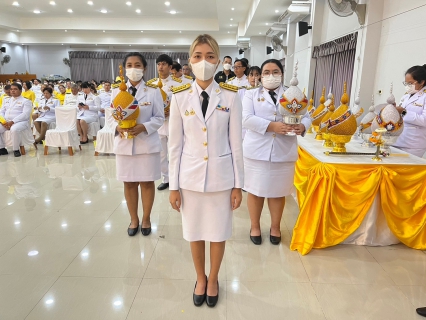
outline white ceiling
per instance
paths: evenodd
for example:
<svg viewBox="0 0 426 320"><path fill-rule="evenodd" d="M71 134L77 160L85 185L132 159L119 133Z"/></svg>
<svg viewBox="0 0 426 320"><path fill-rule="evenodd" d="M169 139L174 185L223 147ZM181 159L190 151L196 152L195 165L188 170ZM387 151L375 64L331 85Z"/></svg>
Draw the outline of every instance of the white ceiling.
<svg viewBox="0 0 426 320"><path fill-rule="evenodd" d="M216 37L221 46L235 46L239 37L248 37L261 34L265 35L271 23L275 22L291 3L290 0L170 0L170 6L165 6L165 0L131 0L131 6L126 5L127 0L92 0L94 5L89 5L87 0L55 0L56 5L50 5L50 0L17 0L20 6L13 6L13 0L0 0L0 41L9 41L13 43L36 44L81 44L92 45L96 44L109 45L119 44L180 46L190 44L196 35L202 33L209 33ZM40 14L35 14L33 10L41 10ZM73 13L68 13L67 9L72 9ZM170 14L172 10L176 10L176 14ZM136 10L140 8L141 12L137 14ZM104 9L108 13L100 13Z"/></svg>

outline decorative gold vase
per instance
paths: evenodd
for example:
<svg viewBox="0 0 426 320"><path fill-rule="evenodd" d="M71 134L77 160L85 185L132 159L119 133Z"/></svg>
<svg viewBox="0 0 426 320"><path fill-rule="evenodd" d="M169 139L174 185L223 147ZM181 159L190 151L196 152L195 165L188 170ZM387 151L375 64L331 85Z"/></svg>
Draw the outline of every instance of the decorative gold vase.
<svg viewBox="0 0 426 320"><path fill-rule="evenodd" d="M323 136L324 140L323 146L327 148L333 148L334 146L334 144L331 139L331 134L327 132L323 132L325 133L322 133L322 138Z"/></svg>
<svg viewBox="0 0 426 320"><path fill-rule="evenodd" d="M312 126L314 130L316 133L315 139L318 140L324 140L322 134L320 130L320 126L318 125L314 125Z"/></svg>
<svg viewBox="0 0 426 320"><path fill-rule="evenodd" d="M334 142L335 145L333 149L333 152L337 152L339 153L346 152L346 149L345 144L349 142L351 140L352 136L353 135L340 135L330 134L331 141Z"/></svg>
<svg viewBox="0 0 426 320"><path fill-rule="evenodd" d="M308 134L312 134L313 133L312 126L310 126L306 132Z"/></svg>

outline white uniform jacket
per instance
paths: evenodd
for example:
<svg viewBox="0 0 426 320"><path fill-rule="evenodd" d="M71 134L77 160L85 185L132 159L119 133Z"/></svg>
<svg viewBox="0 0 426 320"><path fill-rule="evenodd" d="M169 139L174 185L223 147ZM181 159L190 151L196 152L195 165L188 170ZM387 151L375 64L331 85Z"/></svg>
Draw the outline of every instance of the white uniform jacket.
<svg viewBox="0 0 426 320"><path fill-rule="evenodd" d="M296 136L292 136L277 134L273 132L266 132L267 128L271 122L282 122L283 118L279 111L279 101L284 93L284 89L281 85L276 91L277 104L274 104L268 90L262 87L247 91L243 101L243 127L247 129L243 145L244 149L244 157L251 159L258 160L276 162L291 162L296 161L298 157L297 142ZM304 124L305 128L309 128L311 124L311 119L307 113L302 119L302 124Z"/></svg>
<svg viewBox="0 0 426 320"><path fill-rule="evenodd" d="M179 79L182 80L181 85L189 83L192 84L193 82L193 78L189 76L182 75Z"/></svg>
<svg viewBox="0 0 426 320"><path fill-rule="evenodd" d="M110 90L109 92L105 92L105 91L99 94L99 97L101 101L101 109L105 109L110 107L111 103L111 101L112 91ZM104 115L103 113L102 115Z"/></svg>
<svg viewBox="0 0 426 320"><path fill-rule="evenodd" d="M137 124L143 124L147 131L143 132L132 139L122 139L117 132L114 143L114 154L127 155L146 154L159 153L162 149L158 133L158 130L164 122L164 110L162 97L159 89L146 86L145 82L143 81L136 86L137 91L135 97L138 102L140 112L137 120ZM110 119L106 119L112 128L118 123L111 117ZM115 96L120 92L119 88L113 89L112 100L113 102ZM128 88L132 85L127 81L127 86Z"/></svg>
<svg viewBox="0 0 426 320"><path fill-rule="evenodd" d="M240 78L234 77L232 80L228 80L227 83L238 87L238 92L241 100L243 100L244 96L245 96L246 88L250 86L250 84L246 75L244 75Z"/></svg>
<svg viewBox="0 0 426 320"><path fill-rule="evenodd" d="M76 107L77 109L78 99L79 95L74 95L71 93L66 93L63 106L66 107Z"/></svg>
<svg viewBox="0 0 426 320"><path fill-rule="evenodd" d="M0 109L0 115L4 117L6 121L13 121L14 123L27 122L29 126L30 116L32 112L32 104L31 100L29 100L21 96L17 97L19 98L10 97L9 102Z"/></svg>
<svg viewBox="0 0 426 320"><path fill-rule="evenodd" d="M83 115L87 117L94 117L98 118L98 111L100 110L101 106L100 98L91 93L87 94L87 95L83 93L84 94L78 95L77 106L77 108L79 103L83 103L89 107L89 110L83 109L80 110L78 114L79 116Z"/></svg>
<svg viewBox="0 0 426 320"><path fill-rule="evenodd" d="M39 112L39 117L36 119L40 119L40 121L51 122L51 121L55 122L56 121L55 112L55 108L60 106L60 104L59 100L53 98L53 95L52 97L48 99L44 99L40 100L38 108L44 109L42 108L47 107L51 109L45 113L44 110L41 112Z"/></svg>
<svg viewBox="0 0 426 320"><path fill-rule="evenodd" d="M184 91L174 94L172 98L170 120L169 157L170 190L179 190L179 188L198 192L215 192L227 190L234 188L242 188L244 183L243 170L242 141L241 133L242 129L242 110L241 102L237 93L220 87L217 83L213 80L207 111L204 119L201 108L200 95L195 81L190 88Z"/></svg>
<svg viewBox="0 0 426 320"><path fill-rule="evenodd" d="M425 87L412 96L408 94L404 95L401 99L400 104L407 112L403 118L404 124L404 128L402 133L395 144L396 147L412 149L426 149L426 87Z"/></svg>
<svg viewBox="0 0 426 320"><path fill-rule="evenodd" d="M10 102L11 96L4 95L2 101L2 105L1 103L0 108L4 107L5 106Z"/></svg>
<svg viewBox="0 0 426 320"><path fill-rule="evenodd" d="M167 95L167 100L164 105L169 104L170 104L173 92L172 91L173 88L176 87L183 85L183 83L178 81L181 79L174 78L170 74L169 77L165 79L161 79L162 85L162 89ZM169 136L169 123L168 118L169 117L165 118L164 124L162 125L158 131L159 134L163 136ZM159 79L160 78L153 78L155 79L149 81L153 84L158 85Z"/></svg>

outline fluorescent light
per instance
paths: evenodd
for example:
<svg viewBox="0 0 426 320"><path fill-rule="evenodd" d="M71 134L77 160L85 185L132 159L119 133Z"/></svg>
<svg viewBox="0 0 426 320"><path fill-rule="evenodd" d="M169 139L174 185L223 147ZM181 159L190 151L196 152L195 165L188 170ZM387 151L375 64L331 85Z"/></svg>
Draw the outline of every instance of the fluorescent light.
<svg viewBox="0 0 426 320"><path fill-rule="evenodd" d="M93 5L93 1L88 1L88 3L87 1L88 5Z"/></svg>
<svg viewBox="0 0 426 320"><path fill-rule="evenodd" d="M230 32L231 31L226 32L229 34Z"/></svg>
<svg viewBox="0 0 426 320"><path fill-rule="evenodd" d="M72 9L68 9L67 12L69 13L73 13L73 10Z"/></svg>
<svg viewBox="0 0 426 320"><path fill-rule="evenodd" d="M231 8L232 11L236 9L235 8Z"/></svg>
<svg viewBox="0 0 426 320"><path fill-rule="evenodd" d="M166 1L165 4L166 6L170 6L170 2L168 1Z"/></svg>
<svg viewBox="0 0 426 320"><path fill-rule="evenodd" d="M19 3L16 1L15 1L11 4L14 6L19 6Z"/></svg>
<svg viewBox="0 0 426 320"><path fill-rule="evenodd" d="M131 6L133 4L129 1L127 2L126 3L127 6Z"/></svg>
<svg viewBox="0 0 426 320"><path fill-rule="evenodd" d="M91 202L89 199L88 201L84 201L84 204L90 204Z"/></svg>
<svg viewBox="0 0 426 320"><path fill-rule="evenodd" d="M234 25L230 24L231 27Z"/></svg>
<svg viewBox="0 0 426 320"><path fill-rule="evenodd" d="M231 21L233 21L233 18L230 18Z"/></svg>
<svg viewBox="0 0 426 320"><path fill-rule="evenodd" d="M182 33L182 31L179 31L179 33Z"/></svg>
<svg viewBox="0 0 426 320"><path fill-rule="evenodd" d="M275 13L279 13L279 10L275 10Z"/></svg>
<svg viewBox="0 0 426 320"><path fill-rule="evenodd" d="M18 225L22 222L18 221L15 221L14 224L16 225Z"/></svg>
<svg viewBox="0 0 426 320"><path fill-rule="evenodd" d="M66 32L67 32L67 30L63 30Z"/></svg>
<svg viewBox="0 0 426 320"><path fill-rule="evenodd" d="M45 304L49 305L52 304L53 304L54 300L53 299L50 299L46 300Z"/></svg>
<svg viewBox="0 0 426 320"><path fill-rule="evenodd" d="M31 251L28 253L28 256L35 256L39 254L39 252L35 250Z"/></svg>
<svg viewBox="0 0 426 320"><path fill-rule="evenodd" d="M56 5L55 1L50 1L49 4L52 5Z"/></svg>
<svg viewBox="0 0 426 320"><path fill-rule="evenodd" d="M105 30L102 31L105 32Z"/></svg>
<svg viewBox="0 0 426 320"><path fill-rule="evenodd" d="M177 13L175 12L177 11L174 10L170 11L170 14L174 14L173 15Z"/></svg>
<svg viewBox="0 0 426 320"><path fill-rule="evenodd" d="M33 12L36 14L40 14L42 12L39 10L34 10Z"/></svg>
<svg viewBox="0 0 426 320"><path fill-rule="evenodd" d="M68 223L64 223L60 226L65 227L69 226L66 224Z"/></svg>
<svg viewBox="0 0 426 320"><path fill-rule="evenodd" d="M118 300L114 301L113 305L116 306L120 306L124 303L121 302L123 301Z"/></svg>
<svg viewBox="0 0 426 320"><path fill-rule="evenodd" d="M141 13L141 10L139 9L134 10L137 12L135 13Z"/></svg>
<svg viewBox="0 0 426 320"><path fill-rule="evenodd" d="M266 25L269 25L269 23L266 23Z"/></svg>
<svg viewBox="0 0 426 320"><path fill-rule="evenodd" d="M122 203L126 203L125 199ZM143 30L139 31L143 33L144 31Z"/></svg>
<svg viewBox="0 0 426 320"><path fill-rule="evenodd" d="M105 9L103 9L99 12L106 14L108 11Z"/></svg>

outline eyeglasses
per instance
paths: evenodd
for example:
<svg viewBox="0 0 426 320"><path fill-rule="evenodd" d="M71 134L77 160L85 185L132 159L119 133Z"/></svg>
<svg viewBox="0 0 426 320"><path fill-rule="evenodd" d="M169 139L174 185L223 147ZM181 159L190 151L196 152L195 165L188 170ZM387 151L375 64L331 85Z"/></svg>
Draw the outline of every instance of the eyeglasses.
<svg viewBox="0 0 426 320"><path fill-rule="evenodd" d="M242 66L234 66L233 68L234 70L242 68L245 68Z"/></svg>
<svg viewBox="0 0 426 320"><path fill-rule="evenodd" d="M413 85L418 82L416 81L412 82L414 83L410 83L403 81L405 82L402 82L404 86Z"/></svg>
<svg viewBox="0 0 426 320"><path fill-rule="evenodd" d="M272 74L274 76L280 76L283 74L278 70L273 71L272 73L269 71L264 71L262 74L262 76L268 76Z"/></svg>

